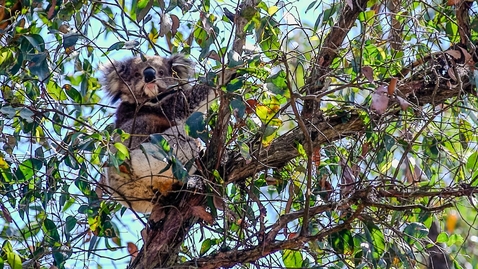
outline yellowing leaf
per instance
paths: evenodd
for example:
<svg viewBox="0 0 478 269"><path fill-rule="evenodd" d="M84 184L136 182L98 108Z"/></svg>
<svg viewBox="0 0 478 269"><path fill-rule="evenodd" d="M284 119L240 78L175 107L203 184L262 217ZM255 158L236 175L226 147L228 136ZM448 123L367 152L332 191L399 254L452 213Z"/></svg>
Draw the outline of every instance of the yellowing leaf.
<svg viewBox="0 0 478 269"><path fill-rule="evenodd" d="M276 6L272 6L268 8L268 14L271 16L275 14L278 10L278 7Z"/></svg>
<svg viewBox="0 0 478 269"><path fill-rule="evenodd" d="M453 233L456 227L456 225L458 221L459 216L458 216L457 212L455 212L453 211L448 214L446 221L446 229L449 234Z"/></svg>
<svg viewBox="0 0 478 269"><path fill-rule="evenodd" d="M3 169L8 169L9 167L8 163L5 161L3 157L0 157L0 168Z"/></svg>
<svg viewBox="0 0 478 269"><path fill-rule="evenodd" d="M278 128L267 126L265 129L262 139L262 144L264 147L268 147L271 143L277 136L277 132Z"/></svg>
<svg viewBox="0 0 478 269"><path fill-rule="evenodd" d="M263 104L258 104L256 107L256 113L259 118L264 122L267 122L275 116L275 112L268 106L262 105Z"/></svg>

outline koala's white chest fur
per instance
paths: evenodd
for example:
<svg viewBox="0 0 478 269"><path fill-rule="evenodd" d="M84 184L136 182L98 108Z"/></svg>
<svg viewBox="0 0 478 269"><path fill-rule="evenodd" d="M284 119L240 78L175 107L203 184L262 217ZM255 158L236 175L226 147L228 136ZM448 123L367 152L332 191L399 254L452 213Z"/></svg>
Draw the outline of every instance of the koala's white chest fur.
<svg viewBox="0 0 478 269"><path fill-rule="evenodd" d="M158 159L159 155L159 149L149 141L141 145L141 148L137 148L130 151L130 159L123 164L118 169L110 166L107 170L107 185L111 188L113 197L122 204L133 209L138 212L150 213L154 205L154 199L161 195L166 195L170 193L175 185L179 186L183 184L174 177L174 176L167 159ZM174 127L161 134L168 142L178 160L183 163L187 162L197 157L199 149L195 140L189 137L185 136L184 132ZM191 175L197 169L193 166L189 172ZM156 157L149 154L157 152Z"/></svg>

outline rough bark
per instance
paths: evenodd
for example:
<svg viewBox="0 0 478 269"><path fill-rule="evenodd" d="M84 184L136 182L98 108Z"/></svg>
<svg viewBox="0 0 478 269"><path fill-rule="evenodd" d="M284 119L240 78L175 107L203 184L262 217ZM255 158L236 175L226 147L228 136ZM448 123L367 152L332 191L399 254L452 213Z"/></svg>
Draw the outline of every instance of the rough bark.
<svg viewBox="0 0 478 269"><path fill-rule="evenodd" d="M181 192L180 195L179 203L166 206L158 204L155 206L149 219L144 239L144 245L136 258L132 262L130 268L137 268L145 269L156 268L166 268L171 267L177 263L179 248L182 244L189 230L196 222L198 218L194 214L193 209L198 206L202 206L204 201L204 195L187 192Z"/></svg>

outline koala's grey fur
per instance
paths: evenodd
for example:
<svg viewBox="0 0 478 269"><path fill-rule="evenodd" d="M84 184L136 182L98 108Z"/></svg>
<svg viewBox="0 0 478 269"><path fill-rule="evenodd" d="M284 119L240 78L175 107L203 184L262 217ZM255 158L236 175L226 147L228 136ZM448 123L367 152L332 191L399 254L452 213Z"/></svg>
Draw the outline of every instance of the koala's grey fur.
<svg viewBox="0 0 478 269"><path fill-rule="evenodd" d="M199 109L205 112L208 104L215 98L213 88L199 84L192 87L187 83L192 72L193 63L181 55L175 55L170 58L163 58L159 56L145 56L146 63L140 57L131 58L121 62L115 62L107 64L103 67L104 78L103 83L107 92L112 96L114 101L120 98L121 102L116 112L116 127L132 134L143 134L161 133L185 119L194 111ZM143 71L150 66L157 71L155 80L149 85L144 82ZM133 138L133 148L139 145L141 141ZM165 96L158 101L157 96Z"/></svg>
<svg viewBox="0 0 478 269"><path fill-rule="evenodd" d="M115 127L131 134L131 138L123 143L130 149L130 158L119 170L114 167L107 167L106 184L112 189L114 197L124 204L139 212L150 212L153 205L151 201L159 193L165 196L173 187L171 186L179 183L174 177L171 170L164 171L168 164L145 153L143 149L154 150L154 146L149 141L149 135L155 133L161 133L175 151L176 156L183 164L196 157L199 150L197 143L193 138L187 136L184 131L184 121L192 112L198 110L207 111L208 105L215 97L215 92L211 87L199 84L192 86L188 83L193 71L193 62L180 55L174 55L168 59L158 56L145 56L145 62L141 57L127 59L123 61L109 63L103 66L103 86L114 100L121 100L116 112Z"/></svg>

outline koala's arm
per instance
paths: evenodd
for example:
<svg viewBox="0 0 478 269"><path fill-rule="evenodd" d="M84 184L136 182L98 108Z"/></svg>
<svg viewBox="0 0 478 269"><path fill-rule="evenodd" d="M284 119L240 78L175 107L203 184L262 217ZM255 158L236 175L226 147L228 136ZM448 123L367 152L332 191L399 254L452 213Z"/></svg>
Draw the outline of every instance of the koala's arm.
<svg viewBox="0 0 478 269"><path fill-rule="evenodd" d="M210 103L216 98L216 94L214 88L203 84L197 84L190 88L186 90L180 91L173 96L161 102L161 107L162 111L170 120L174 121L179 122L186 119L191 113L195 111L199 111L205 113L207 112Z"/></svg>
<svg viewBox="0 0 478 269"><path fill-rule="evenodd" d="M119 126L116 127L128 132L132 136L127 140L123 143L131 149L139 148L140 144L149 140L149 135L155 133L160 133L166 130L160 127L169 126L168 120L165 118L158 117L154 115L141 115L134 118L134 117L125 121Z"/></svg>

